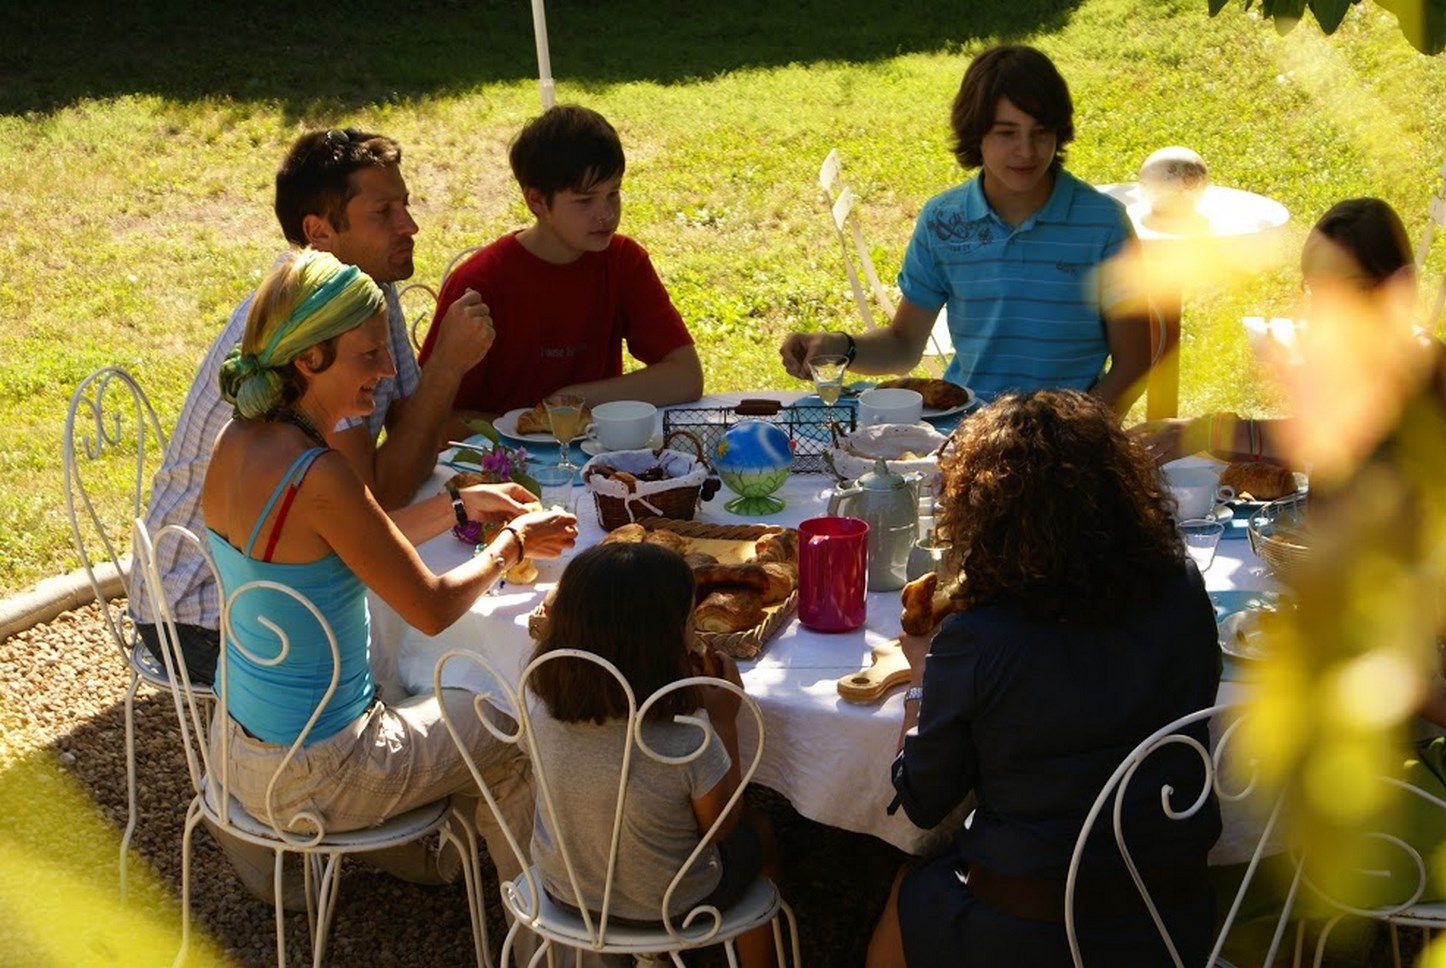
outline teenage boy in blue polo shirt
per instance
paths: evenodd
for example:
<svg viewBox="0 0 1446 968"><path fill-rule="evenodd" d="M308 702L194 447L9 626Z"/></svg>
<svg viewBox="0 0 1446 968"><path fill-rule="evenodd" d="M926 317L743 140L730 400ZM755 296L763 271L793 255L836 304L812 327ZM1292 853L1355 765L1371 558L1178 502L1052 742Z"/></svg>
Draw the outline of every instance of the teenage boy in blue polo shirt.
<svg viewBox="0 0 1446 968"><path fill-rule="evenodd" d="M938 312L945 304L955 353L945 377L988 400L1005 391L1058 387L1088 389L1122 415L1142 392L1150 361L1149 319L1142 278L1123 267L1135 247L1133 231L1123 207L1062 169L1066 145L1073 139L1072 104L1067 85L1051 61L1039 51L1023 46L999 46L979 54L968 67L950 113L959 165L982 170L977 176L929 200L921 211L898 278L902 298L890 326L853 337L840 332L789 335L780 350L787 371L807 379L807 359L821 353L852 355L851 370L861 373L906 373L918 364Z"/></svg>

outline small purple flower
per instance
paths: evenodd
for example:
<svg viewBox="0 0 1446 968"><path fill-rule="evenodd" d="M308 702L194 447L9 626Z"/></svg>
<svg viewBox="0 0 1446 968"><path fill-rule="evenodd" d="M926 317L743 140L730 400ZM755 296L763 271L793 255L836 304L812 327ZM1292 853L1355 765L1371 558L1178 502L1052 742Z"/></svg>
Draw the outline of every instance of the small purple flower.
<svg viewBox="0 0 1446 968"><path fill-rule="evenodd" d="M484 472L496 475L505 481L510 476L511 464L510 458L504 449L499 447L484 453L479 464Z"/></svg>

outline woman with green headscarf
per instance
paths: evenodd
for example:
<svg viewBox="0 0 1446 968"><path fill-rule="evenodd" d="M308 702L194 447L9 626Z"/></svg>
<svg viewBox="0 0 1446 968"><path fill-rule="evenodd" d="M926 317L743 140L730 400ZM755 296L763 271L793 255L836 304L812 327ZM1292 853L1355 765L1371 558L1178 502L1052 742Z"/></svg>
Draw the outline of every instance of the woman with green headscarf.
<svg viewBox="0 0 1446 968"><path fill-rule="evenodd" d="M225 669L229 718L212 732L212 744L228 744L233 795L255 816L305 807L320 813L329 831L361 828L475 785L441 720L438 697L417 697L390 707L376 699L368 663L369 633L365 593L369 587L415 627L432 635L454 622L506 569L524 557L556 557L576 540L576 519L567 513L526 510L533 496L516 484L482 485L461 492L469 517L507 521L495 539L462 565L436 576L422 563L413 544L442 532L455 518L446 494L415 504L398 524L382 510L342 454L328 448L322 429L370 412L377 383L393 375L383 295L369 276L325 253L306 249L278 265L258 290L241 345L227 358L220 375L223 396L235 405L235 418L218 436L203 487L201 508L224 595L250 580L267 579L291 586L315 604L334 630L340 649L340 676L298 753L284 766L289 748L304 731L332 677L330 647L311 614L280 593L249 593L232 607L226 629ZM455 722L476 726L471 744L481 763L497 764L515 754L479 726L467 692L447 690L441 701L457 711ZM281 642L267 623L275 623L287 632L290 648L278 663Z"/></svg>

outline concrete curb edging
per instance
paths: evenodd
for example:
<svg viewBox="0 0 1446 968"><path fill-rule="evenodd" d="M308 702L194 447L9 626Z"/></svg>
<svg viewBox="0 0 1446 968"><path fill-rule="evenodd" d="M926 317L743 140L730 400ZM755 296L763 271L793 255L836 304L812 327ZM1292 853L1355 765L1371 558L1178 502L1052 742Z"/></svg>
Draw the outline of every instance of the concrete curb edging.
<svg viewBox="0 0 1446 968"><path fill-rule="evenodd" d="M49 621L64 612L87 605L95 600L94 589L83 567L68 574L42 580L33 589L0 600L0 641L6 640L15 634ZM123 559L121 573L107 561L96 567L96 574L106 599L122 596L126 593L125 576L129 572L130 558Z"/></svg>

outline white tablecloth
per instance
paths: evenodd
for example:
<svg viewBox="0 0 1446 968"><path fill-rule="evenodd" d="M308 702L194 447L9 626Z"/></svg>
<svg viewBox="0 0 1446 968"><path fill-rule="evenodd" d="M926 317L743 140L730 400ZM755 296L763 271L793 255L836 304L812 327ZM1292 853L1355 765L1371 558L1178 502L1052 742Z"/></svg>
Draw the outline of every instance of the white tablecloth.
<svg viewBox="0 0 1446 968"><path fill-rule="evenodd" d="M891 817L884 812L893 795L889 777L902 715L902 689L894 690L875 706L853 705L837 695L836 681L868 665L871 647L894 639L900 631L898 592L869 593L866 626L855 632L831 635L812 632L792 618L765 647L757 660L739 663L745 688L762 706L765 733L764 754L755 781L780 792L804 817L839 828L875 835L906 851L915 851L928 835L911 824L901 810ZM428 637L405 625L394 611L372 595L373 665L384 699L397 685L411 693L430 692L436 659L451 648L479 649L515 682L534 647L527 630L527 616L560 575L566 560L538 562L540 577L533 586L507 586L480 598L465 616L437 637ZM1268 578L1243 537L1222 539L1215 562L1206 575L1210 589L1260 589ZM822 496L832 481L823 475L794 475L778 495L788 503L783 511L763 521L789 526L825 511ZM472 552L447 533L420 546L421 557L436 571L460 564ZM596 543L603 535L585 491L579 486L580 549ZM723 509L727 489L701 507L698 520L737 524L741 520ZM1239 684L1222 684L1221 701L1237 697ZM448 683L480 690L486 683L463 680ZM696 407L738 399L712 396ZM744 731L745 757L754 739ZM450 471L438 472L437 488Z"/></svg>

